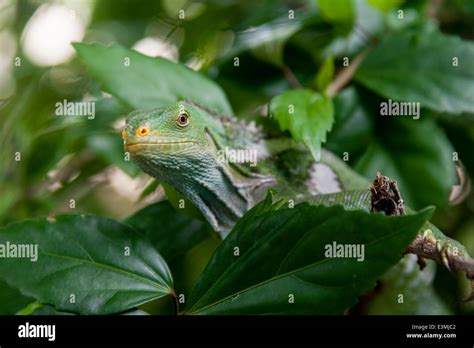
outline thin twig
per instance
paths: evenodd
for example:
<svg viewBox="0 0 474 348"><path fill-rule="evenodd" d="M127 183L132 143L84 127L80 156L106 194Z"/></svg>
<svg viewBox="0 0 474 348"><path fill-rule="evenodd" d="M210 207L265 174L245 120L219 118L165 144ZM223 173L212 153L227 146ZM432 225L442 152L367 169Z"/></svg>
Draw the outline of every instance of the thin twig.
<svg viewBox="0 0 474 348"><path fill-rule="evenodd" d="M301 88L303 87L290 68L286 66L283 67L283 72L285 77L289 83L293 88Z"/></svg>
<svg viewBox="0 0 474 348"><path fill-rule="evenodd" d="M425 14L427 19L432 19L436 18L443 4L443 0L431 0L428 4Z"/></svg>
<svg viewBox="0 0 474 348"><path fill-rule="evenodd" d="M372 46L370 46L356 56L348 66L340 70L335 78L326 90L326 94L330 97L334 97L343 87L351 81L358 67L367 53L371 50Z"/></svg>
<svg viewBox="0 0 474 348"><path fill-rule="evenodd" d="M421 258L431 259L444 266L452 272L463 272L471 282L472 290L470 296L465 300L468 301L474 300L474 260L467 255L457 250L457 248L450 246L449 243L442 243L433 236L432 232L428 229L423 235L418 235L414 241L407 247L406 252L414 254Z"/></svg>

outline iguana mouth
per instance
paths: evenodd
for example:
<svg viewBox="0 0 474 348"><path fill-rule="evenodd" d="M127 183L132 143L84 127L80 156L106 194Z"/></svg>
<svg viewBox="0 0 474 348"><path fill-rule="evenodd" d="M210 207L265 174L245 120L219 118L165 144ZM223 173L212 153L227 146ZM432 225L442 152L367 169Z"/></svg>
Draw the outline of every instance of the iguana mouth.
<svg viewBox="0 0 474 348"><path fill-rule="evenodd" d="M171 145L176 144L193 143L197 143L193 141L156 141L154 142L138 142L126 144L125 146L130 147L128 146L143 145Z"/></svg>
<svg viewBox="0 0 474 348"><path fill-rule="evenodd" d="M187 140L162 140L164 141L160 141L146 142L147 141L141 142L127 143L125 144L125 148L130 150L135 151L141 148L151 147L156 148L160 148L164 150L167 150L176 145L181 146L181 145L192 144L196 144L196 142L195 141Z"/></svg>

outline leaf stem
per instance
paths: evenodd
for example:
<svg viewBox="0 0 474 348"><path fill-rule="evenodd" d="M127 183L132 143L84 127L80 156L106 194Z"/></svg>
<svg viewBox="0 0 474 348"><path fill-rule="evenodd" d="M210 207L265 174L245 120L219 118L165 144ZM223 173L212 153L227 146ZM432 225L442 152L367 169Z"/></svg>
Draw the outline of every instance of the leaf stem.
<svg viewBox="0 0 474 348"><path fill-rule="evenodd" d="M179 315L179 305L178 301L177 296L174 290L173 289L171 293L170 291L170 294L173 300L174 310L175 311L174 313L175 315Z"/></svg>

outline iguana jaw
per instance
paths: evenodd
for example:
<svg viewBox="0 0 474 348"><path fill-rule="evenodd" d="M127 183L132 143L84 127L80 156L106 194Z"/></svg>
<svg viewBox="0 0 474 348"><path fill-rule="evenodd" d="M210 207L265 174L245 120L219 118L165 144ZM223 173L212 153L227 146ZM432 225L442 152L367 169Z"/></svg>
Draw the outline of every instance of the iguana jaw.
<svg viewBox="0 0 474 348"><path fill-rule="evenodd" d="M216 162L212 154L195 144L181 143L179 144L147 144L129 147L130 149L139 148L139 150L132 153L132 159L148 174L166 183L176 191L193 203L201 211L215 231L228 232L233 225L251 206L250 196L246 192L245 188L240 188L238 184L233 182L233 177L227 166ZM178 152L177 147L181 145L187 147ZM161 149L166 146L171 147L166 150Z"/></svg>

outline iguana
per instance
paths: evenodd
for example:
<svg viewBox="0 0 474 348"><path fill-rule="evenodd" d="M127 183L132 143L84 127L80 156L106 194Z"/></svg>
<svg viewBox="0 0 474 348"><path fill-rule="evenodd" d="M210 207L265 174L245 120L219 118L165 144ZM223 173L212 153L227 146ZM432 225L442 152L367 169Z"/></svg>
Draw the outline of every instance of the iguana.
<svg viewBox="0 0 474 348"><path fill-rule="evenodd" d="M339 204L348 209L358 209L371 210L370 182L352 170L340 159L328 151L322 150L320 162L315 162L310 152L287 137L272 137L261 127L257 127L254 122L245 122L230 116L219 115L191 101L181 101L168 106L149 111L135 111L129 115L122 133L125 149L143 171L165 183L194 204L214 229L224 237L241 216L254 205L263 199L270 188L280 197L293 204L302 201L308 201L314 204ZM430 223L426 223L415 241L406 249L423 257L434 259L452 270L463 270L470 279L474 279L474 263L462 245L446 236Z"/></svg>

